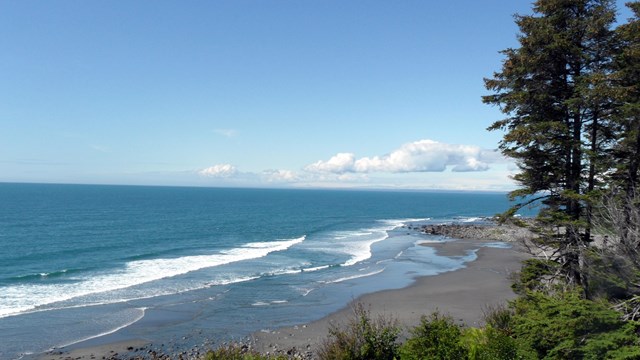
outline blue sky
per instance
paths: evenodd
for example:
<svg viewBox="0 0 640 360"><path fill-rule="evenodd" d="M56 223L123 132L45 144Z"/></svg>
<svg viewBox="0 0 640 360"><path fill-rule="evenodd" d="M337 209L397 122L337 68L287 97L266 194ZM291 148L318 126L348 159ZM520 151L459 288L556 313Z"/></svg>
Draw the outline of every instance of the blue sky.
<svg viewBox="0 0 640 360"><path fill-rule="evenodd" d="M498 110L481 103L483 80L501 67L500 49L517 46L513 13L530 13L530 1L496 0L469 1L281 0L151 1L57 1L3 0L0 9L0 182L35 182L212 186L510 190L514 187L508 177L515 167L490 150L495 149L502 134L484 129L502 116Z"/></svg>

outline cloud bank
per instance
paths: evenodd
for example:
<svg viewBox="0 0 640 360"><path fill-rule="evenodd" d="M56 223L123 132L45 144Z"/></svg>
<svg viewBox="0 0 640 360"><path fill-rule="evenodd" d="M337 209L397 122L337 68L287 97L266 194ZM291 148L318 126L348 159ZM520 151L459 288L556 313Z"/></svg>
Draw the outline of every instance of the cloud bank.
<svg viewBox="0 0 640 360"><path fill-rule="evenodd" d="M262 178L266 181L270 183L279 182L293 182L298 180L298 177L295 172L288 170L266 170L262 172Z"/></svg>
<svg viewBox="0 0 640 360"><path fill-rule="evenodd" d="M218 164L201 170L200 169L199 174L203 176L220 178L220 177L224 178L234 176L237 172L236 167L230 164Z"/></svg>
<svg viewBox="0 0 640 360"><path fill-rule="evenodd" d="M198 171L203 184L223 186L322 188L373 188L406 189L511 190L514 184L509 178L513 173L513 163L496 151L483 149L473 145L448 144L430 140L419 140L403 145L386 155L358 158L352 153L338 153L327 160L321 160L308 165L297 171L282 169L273 169L246 171L241 171L234 165L227 163L218 164Z"/></svg>
<svg viewBox="0 0 640 360"><path fill-rule="evenodd" d="M321 160L305 167L306 171L314 173L332 173L336 174L353 173L372 173L376 172L385 173L430 172L444 172L449 166L455 172L485 171L489 169L489 162L500 162L501 158L495 151L481 149L479 146L448 144L430 140L420 140L403 145L398 149L384 156L365 157L358 159L351 153L339 153L325 161Z"/></svg>

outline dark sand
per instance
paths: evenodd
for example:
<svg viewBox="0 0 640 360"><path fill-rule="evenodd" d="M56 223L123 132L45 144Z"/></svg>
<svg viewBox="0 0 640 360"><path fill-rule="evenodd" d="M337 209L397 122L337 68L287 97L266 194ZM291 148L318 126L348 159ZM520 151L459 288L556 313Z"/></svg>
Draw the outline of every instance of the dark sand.
<svg viewBox="0 0 640 360"><path fill-rule="evenodd" d="M433 276L418 278L414 284L404 289L383 291L365 295L355 300L369 308L374 318L379 314L397 319L406 328L418 325L421 316L436 311L451 315L458 323L470 326L479 326L483 324L483 314L486 307L502 304L516 296L511 289L510 273L520 271L521 261L529 257L524 253L519 251L514 243L513 249L504 249L483 247L478 252L478 259L468 264L466 268ZM313 323L254 334L254 349L265 353L286 352L293 348L300 352L308 352L313 353L326 337L330 323L344 323L353 313L351 305L341 310ZM440 244L426 244L435 247L444 255L462 255L467 248L477 248L478 241L462 240Z"/></svg>
<svg viewBox="0 0 640 360"><path fill-rule="evenodd" d="M483 324L483 313L487 306L494 306L516 297L510 287L509 275L520 270L521 261L529 257L517 247L515 243L511 249L482 247L477 251L478 259L467 264L466 268L437 275L418 278L413 285L403 289L382 291L362 296L354 301L364 304L375 318L378 314L397 319L405 329L419 324L421 316L436 311L451 315L458 323L469 326L478 326ZM312 358L317 348L327 337L329 325L344 323L353 313L351 304L343 309L315 322L291 327L259 332L252 335L252 349L267 353L276 353L285 354L295 347L297 355L305 358ZM136 355L146 358L154 358L145 347L145 341L133 340L125 342L79 349L62 353L50 353L39 358L45 360L82 359L114 359L129 358L127 349L142 348ZM462 256L469 249L478 249L483 240L459 240L445 243L425 243L425 246L435 247L440 254L450 256Z"/></svg>
<svg viewBox="0 0 640 360"><path fill-rule="evenodd" d="M145 340L132 340L115 343L84 348L77 349L69 351L53 351L42 356L38 359L47 360L90 360L94 359L98 360L105 359L118 359L123 357L122 354L128 354L133 349L144 347L147 343Z"/></svg>

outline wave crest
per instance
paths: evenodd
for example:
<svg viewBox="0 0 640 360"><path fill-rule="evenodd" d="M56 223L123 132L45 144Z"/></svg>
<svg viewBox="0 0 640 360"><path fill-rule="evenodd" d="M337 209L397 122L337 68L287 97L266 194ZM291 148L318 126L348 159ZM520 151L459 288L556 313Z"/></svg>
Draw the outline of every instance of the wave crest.
<svg viewBox="0 0 640 360"><path fill-rule="evenodd" d="M27 312L46 310L45 306L69 300L80 297L124 289L158 280L177 276L203 269L264 257L273 252L282 251L302 242L306 239L306 235L294 239L263 242L248 243L238 247L213 254L184 256L185 257L137 260L126 263L123 268L108 273L96 274L88 274L76 277L77 281L73 283L25 284L10 286L2 289L3 296L0 300L0 318ZM127 301L132 299L113 299L109 302Z"/></svg>

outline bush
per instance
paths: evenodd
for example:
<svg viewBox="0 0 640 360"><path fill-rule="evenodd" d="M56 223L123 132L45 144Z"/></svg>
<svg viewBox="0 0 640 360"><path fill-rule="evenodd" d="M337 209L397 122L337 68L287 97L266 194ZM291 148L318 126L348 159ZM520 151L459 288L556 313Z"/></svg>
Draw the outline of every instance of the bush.
<svg viewBox="0 0 640 360"><path fill-rule="evenodd" d="M424 315L421 319L421 324L415 328L411 330L412 335L401 348L402 359L447 359L456 360L467 359L467 350L461 343L461 331L450 316L445 316L435 312L428 317Z"/></svg>
<svg viewBox="0 0 640 360"><path fill-rule="evenodd" d="M504 305L499 305L495 306L490 306L486 307L483 311L483 317L485 322L488 326L492 328L500 331L508 335L512 334L513 326L513 311Z"/></svg>
<svg viewBox="0 0 640 360"><path fill-rule="evenodd" d="M551 260L533 259L528 259L523 261L523 265L521 270L514 280L512 288L515 293L519 295L523 295L528 291L546 290L548 283L548 278L554 275L558 271L559 264Z"/></svg>
<svg viewBox="0 0 640 360"><path fill-rule="evenodd" d="M469 328L464 330L462 334L462 342L468 352L468 360L494 360L537 359L534 355L526 351L528 349L521 349L517 340L511 337L504 332L488 325L484 328Z"/></svg>
<svg viewBox="0 0 640 360"><path fill-rule="evenodd" d="M537 292L533 292L514 300L513 305L515 312L513 319L513 336L519 343L535 352L539 358L552 359L577 359L640 358L639 342L636 333L639 324L633 322L624 322L620 320L620 314L609 308L608 304L584 299L576 292L569 292L559 293L552 296Z"/></svg>
<svg viewBox="0 0 640 360"><path fill-rule="evenodd" d="M269 356L260 354L260 353L249 350L246 346L234 345L230 345L225 347L221 347L215 350L211 350L205 355L204 360L286 360L286 357L280 356Z"/></svg>
<svg viewBox="0 0 640 360"><path fill-rule="evenodd" d="M353 306L353 315L348 321L344 328L334 324L330 325L328 338L321 345L318 353L319 359L334 360L372 360L376 359L387 360L393 360L397 355L399 346L396 341L400 330L395 320L382 316L372 320L370 313L360 302Z"/></svg>
<svg viewBox="0 0 640 360"><path fill-rule="evenodd" d="M589 279L589 294L592 296L598 296L613 300L627 299L638 293L638 283L640 279L640 273L632 261L624 256L625 254L615 249L600 249L592 248L585 252L586 271Z"/></svg>

